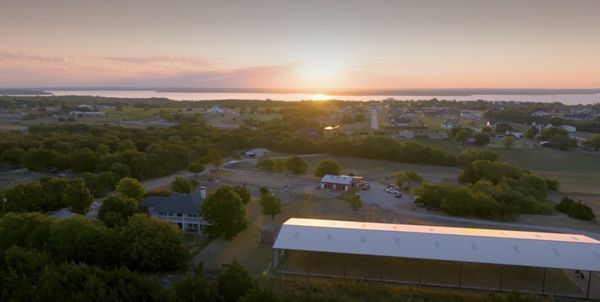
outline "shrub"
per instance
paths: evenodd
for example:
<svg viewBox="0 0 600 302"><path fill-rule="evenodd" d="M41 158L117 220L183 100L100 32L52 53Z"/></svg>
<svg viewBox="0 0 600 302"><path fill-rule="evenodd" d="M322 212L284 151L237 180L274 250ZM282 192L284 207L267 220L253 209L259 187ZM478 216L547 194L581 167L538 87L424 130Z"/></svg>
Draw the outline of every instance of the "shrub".
<svg viewBox="0 0 600 302"><path fill-rule="evenodd" d="M586 205L581 202L576 202L578 203L573 203L570 207L567 213L569 217L582 220L590 221L594 219L595 215L590 207Z"/></svg>
<svg viewBox="0 0 600 302"><path fill-rule="evenodd" d="M560 202L556 205L556 210L563 213L567 213L573 204L575 204L575 201L567 197L563 197Z"/></svg>

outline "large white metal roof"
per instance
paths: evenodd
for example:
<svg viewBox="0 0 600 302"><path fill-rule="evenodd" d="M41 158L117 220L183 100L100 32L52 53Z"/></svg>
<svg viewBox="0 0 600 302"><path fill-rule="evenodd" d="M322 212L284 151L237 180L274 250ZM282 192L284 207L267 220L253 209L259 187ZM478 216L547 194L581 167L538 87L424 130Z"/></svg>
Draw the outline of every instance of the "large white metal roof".
<svg viewBox="0 0 600 302"><path fill-rule="evenodd" d="M409 225L313 219L291 218L284 223L273 247L280 249L397 257L482 263L596 271L600 271L600 241L582 235L538 232L530 232L488 229Z"/></svg>

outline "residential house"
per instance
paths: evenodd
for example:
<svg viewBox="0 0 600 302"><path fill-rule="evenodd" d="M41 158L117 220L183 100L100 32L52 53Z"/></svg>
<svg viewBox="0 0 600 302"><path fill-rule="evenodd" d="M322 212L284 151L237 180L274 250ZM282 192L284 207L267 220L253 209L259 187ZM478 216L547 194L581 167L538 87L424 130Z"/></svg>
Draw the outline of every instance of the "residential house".
<svg viewBox="0 0 600 302"><path fill-rule="evenodd" d="M399 139L404 140L413 139L415 136L415 134L413 130L405 129L404 130L400 130L398 133L398 137Z"/></svg>
<svg viewBox="0 0 600 302"><path fill-rule="evenodd" d="M445 129L451 129L457 126L458 126L459 122L457 119L449 119L442 122L441 127Z"/></svg>
<svg viewBox="0 0 600 302"><path fill-rule="evenodd" d="M462 111L460 114L461 118L463 118L467 120L480 120L481 118L480 116L472 112L468 111Z"/></svg>
<svg viewBox="0 0 600 302"><path fill-rule="evenodd" d="M206 111L209 114L222 114L226 112L226 110L219 105L216 105L210 108Z"/></svg>
<svg viewBox="0 0 600 302"><path fill-rule="evenodd" d="M78 109L83 110L89 111L93 111L95 110L94 106L86 104L81 104L77 106Z"/></svg>
<svg viewBox="0 0 600 302"><path fill-rule="evenodd" d="M516 131L506 131L506 136L512 136L518 139L520 139L524 137L524 134L522 132Z"/></svg>
<svg viewBox="0 0 600 302"><path fill-rule="evenodd" d="M534 121L531 125L531 127L534 127L541 131L542 130L546 128L550 128L555 127L550 123Z"/></svg>
<svg viewBox="0 0 600 302"><path fill-rule="evenodd" d="M551 113L544 111L537 111L532 113L532 116L541 117L547 117L551 116Z"/></svg>
<svg viewBox="0 0 600 302"><path fill-rule="evenodd" d="M565 130L569 133L573 133L576 132L576 128L575 126L567 125L563 125L559 127Z"/></svg>
<svg viewBox="0 0 600 302"><path fill-rule="evenodd" d="M182 231L189 232L201 233L205 226L210 224L202 217L201 210L202 201L206 198L206 188L202 187L200 191L195 191L190 194L174 193L168 196L151 196L147 197L142 201L141 206L146 209L148 216L177 224Z"/></svg>

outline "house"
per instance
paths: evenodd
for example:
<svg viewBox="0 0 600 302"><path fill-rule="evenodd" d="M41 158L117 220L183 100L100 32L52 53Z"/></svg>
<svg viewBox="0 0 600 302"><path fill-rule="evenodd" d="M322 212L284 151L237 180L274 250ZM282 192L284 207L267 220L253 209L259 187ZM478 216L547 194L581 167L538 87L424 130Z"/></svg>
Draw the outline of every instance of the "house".
<svg viewBox="0 0 600 302"><path fill-rule="evenodd" d="M429 138L439 140L447 140L449 137L447 132L443 131L436 131L432 130L429 134Z"/></svg>
<svg viewBox="0 0 600 302"><path fill-rule="evenodd" d="M472 112L468 111L462 111L460 114L461 117L467 120L480 120L481 118L480 116Z"/></svg>
<svg viewBox="0 0 600 302"><path fill-rule="evenodd" d="M77 106L78 109L83 110L89 111L93 111L95 110L94 106L86 104L81 104Z"/></svg>
<svg viewBox="0 0 600 302"><path fill-rule="evenodd" d="M516 131L506 131L506 136L512 136L518 139L520 139L524 137L524 134L522 132Z"/></svg>
<svg viewBox="0 0 600 302"><path fill-rule="evenodd" d="M398 138L402 140L404 140L413 139L415 136L415 134L413 130L410 130L406 129L404 130L400 130L398 133Z"/></svg>
<svg viewBox="0 0 600 302"><path fill-rule="evenodd" d="M451 129L459 125L457 124L459 123L457 119L447 119L449 120L445 120L441 125L442 128L447 129Z"/></svg>
<svg viewBox="0 0 600 302"><path fill-rule="evenodd" d="M69 113L70 116L75 117L105 117L106 115L106 113L105 112L95 111L73 111Z"/></svg>
<svg viewBox="0 0 600 302"><path fill-rule="evenodd" d="M209 114L222 114L226 112L226 110L219 105L216 105L210 108L206 111Z"/></svg>
<svg viewBox="0 0 600 302"><path fill-rule="evenodd" d="M176 193L166 196L150 196L145 198L141 203L141 207L146 208L148 216L177 224L182 231L189 232L201 233L205 226L210 224L201 216L201 203L206 197L206 188L202 187L200 191L196 191L189 194Z"/></svg>
<svg viewBox="0 0 600 302"><path fill-rule="evenodd" d="M403 116L399 116L397 117L393 117L390 119L390 123L397 126L405 126L403 127L409 126L412 121L410 118Z"/></svg>
<svg viewBox="0 0 600 302"><path fill-rule="evenodd" d="M538 129L538 130L542 130L546 128L550 128L555 127L550 123L540 122L534 121L531 125L531 127L534 127Z"/></svg>
<svg viewBox="0 0 600 302"><path fill-rule="evenodd" d="M576 127L568 125L563 125L559 127L565 130L570 133L572 133L576 132Z"/></svg>
<svg viewBox="0 0 600 302"><path fill-rule="evenodd" d="M548 112L544 111L537 111L532 113L532 116L541 117L548 117L552 115Z"/></svg>
<svg viewBox="0 0 600 302"><path fill-rule="evenodd" d="M345 175L324 175L321 180L320 185L322 189L327 189L335 191L348 191L350 188L358 186L362 181L362 177L358 177Z"/></svg>

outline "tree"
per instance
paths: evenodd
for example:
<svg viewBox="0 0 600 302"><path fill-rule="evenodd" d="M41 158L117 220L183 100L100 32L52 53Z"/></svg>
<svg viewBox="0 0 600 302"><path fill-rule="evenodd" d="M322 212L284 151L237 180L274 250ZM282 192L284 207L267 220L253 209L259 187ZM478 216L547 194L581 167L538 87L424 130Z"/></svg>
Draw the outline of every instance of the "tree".
<svg viewBox="0 0 600 302"><path fill-rule="evenodd" d="M138 201L141 201L144 195L145 190L143 185L135 178L126 177L119 180L116 186L116 192L124 196L132 198Z"/></svg>
<svg viewBox="0 0 600 302"><path fill-rule="evenodd" d="M100 143L96 149L96 152L101 155L109 155L111 153L111 149L110 148L107 144L101 143L101 145Z"/></svg>
<svg viewBox="0 0 600 302"><path fill-rule="evenodd" d="M528 128L525 134L525 137L529 139L529 140L533 140L538 133L538 128L533 126Z"/></svg>
<svg viewBox="0 0 600 302"><path fill-rule="evenodd" d="M488 134L481 132L483 133L478 133L473 136L474 139L476 144L482 146L488 145L490 142L490 137Z"/></svg>
<svg viewBox="0 0 600 302"><path fill-rule="evenodd" d="M12 165L18 165L20 162L21 158L25 152L23 149L19 148L12 147L12 148L5 149L1 154L1 158L3 162L8 163Z"/></svg>
<svg viewBox="0 0 600 302"><path fill-rule="evenodd" d="M396 174L396 184L400 187L402 187L405 182L408 182L407 186L411 186L414 182L419 184L423 182L423 178L413 171L405 171L400 173Z"/></svg>
<svg viewBox="0 0 600 302"><path fill-rule="evenodd" d="M593 134L584 144L592 148L597 151L600 149L600 134Z"/></svg>
<svg viewBox="0 0 600 302"><path fill-rule="evenodd" d="M195 274L175 283L171 292L171 301L176 302L198 301L199 302L212 302L221 301L221 297L218 292L216 287L204 277L199 274Z"/></svg>
<svg viewBox="0 0 600 302"><path fill-rule="evenodd" d="M117 193L109 196L104 199L101 206L98 211L98 219L102 221L107 227L123 226L127 223L129 218L134 215L138 207L138 203L135 199L121 195Z"/></svg>
<svg viewBox="0 0 600 302"><path fill-rule="evenodd" d="M214 192L208 195L202 204L202 214L210 224L206 229L207 233L213 236L218 236L223 235L227 240L232 238L247 227L248 221L245 207L240 196L229 186L222 186Z"/></svg>
<svg viewBox="0 0 600 302"><path fill-rule="evenodd" d="M344 192L343 197L343 199L347 201L352 209L356 211L362 207L362 201L360 197L360 195L357 189L356 188L352 188L346 192Z"/></svg>
<svg viewBox="0 0 600 302"><path fill-rule="evenodd" d="M471 163L476 160L483 160L494 161L498 160L498 155L494 152L489 150L483 149L478 149L468 148L463 151L458 157L457 159L460 164L465 166Z"/></svg>
<svg viewBox="0 0 600 302"><path fill-rule="evenodd" d="M52 200L48 201L47 198L53 199L54 196L46 194L40 184L32 182L22 183L6 189L4 192L3 200L0 200L2 204L0 208L1 212L34 212L39 211L44 212L49 210L53 210L56 203Z"/></svg>
<svg viewBox="0 0 600 302"><path fill-rule="evenodd" d="M456 142L463 143L469 139L472 135L473 134L471 129L467 128L460 128L453 137L453 138Z"/></svg>
<svg viewBox="0 0 600 302"><path fill-rule="evenodd" d="M46 177L41 178L40 181L41 188L44 193L46 197L48 209L54 209L59 208L67 206L66 205L63 200L63 193L65 189L69 182L68 178L63 178L44 176Z"/></svg>
<svg viewBox="0 0 600 302"><path fill-rule="evenodd" d="M510 149L515 144L516 140L513 136L507 136L503 138L502 143L503 144L505 148Z"/></svg>
<svg viewBox="0 0 600 302"><path fill-rule="evenodd" d="M217 149L212 148L214 149L209 149L208 153L205 155L203 161L207 163L209 163L213 165L218 169L223 162L223 158L220 151Z"/></svg>
<svg viewBox="0 0 600 302"><path fill-rule="evenodd" d="M44 170L50 167L58 156L57 152L52 150L44 149L29 149L21 158L21 163L31 170Z"/></svg>
<svg viewBox="0 0 600 302"><path fill-rule="evenodd" d="M286 162L287 169L292 173L296 175L303 174L306 172L308 165L306 161L297 156L292 156L294 157L289 158Z"/></svg>
<svg viewBox="0 0 600 302"><path fill-rule="evenodd" d="M192 172L193 173L201 173L204 169L204 167L202 163L200 162L191 162L187 167L188 171Z"/></svg>
<svg viewBox="0 0 600 302"><path fill-rule="evenodd" d="M244 296L240 298L239 302L276 302L280 301L276 294L271 290L267 288L263 288L255 287L249 291Z"/></svg>
<svg viewBox="0 0 600 302"><path fill-rule="evenodd" d="M261 193L261 195L259 199L259 202L262 208L262 213L265 215L271 216L272 220L273 220L275 215L279 214L281 211L281 202L279 198L267 190L266 193Z"/></svg>
<svg viewBox="0 0 600 302"><path fill-rule="evenodd" d="M236 302L256 286L254 281L248 273L237 261L233 261L232 263L224 265L225 269L222 275L217 278L217 285L218 291L224 298L226 302Z"/></svg>
<svg viewBox="0 0 600 302"><path fill-rule="evenodd" d="M176 177L174 181L172 182L172 186L171 188L173 192L184 193L182 194L187 194L191 193L198 184L199 183L193 180L191 180L185 179L181 177Z"/></svg>
<svg viewBox="0 0 600 302"><path fill-rule="evenodd" d="M235 186L231 188L233 189L233 191L238 194L238 195L241 199L243 204L245 205L249 203L251 199L251 197L250 193L245 186Z"/></svg>
<svg viewBox="0 0 600 302"><path fill-rule="evenodd" d="M130 150L134 151L137 150L137 149L135 145L131 140L127 139L122 141L117 145L117 150L120 152L130 151Z"/></svg>
<svg viewBox="0 0 600 302"><path fill-rule="evenodd" d="M317 165L314 172L315 176L322 177L325 175L339 175L340 173L340 168L341 170L339 163L333 160L321 160Z"/></svg>
<svg viewBox="0 0 600 302"><path fill-rule="evenodd" d="M146 215L136 214L130 218L128 224L123 228L122 237L127 244L125 252L129 259L129 266L144 271L176 270L184 266L187 260L188 252L183 240L183 234L175 224L160 220L146 217Z"/></svg>
<svg viewBox="0 0 600 302"><path fill-rule="evenodd" d="M83 181L84 180L79 179L75 179L70 181L65 188L63 194L63 199L66 205L68 205L70 209L79 214L85 214L88 210L92 202L93 197Z"/></svg>

